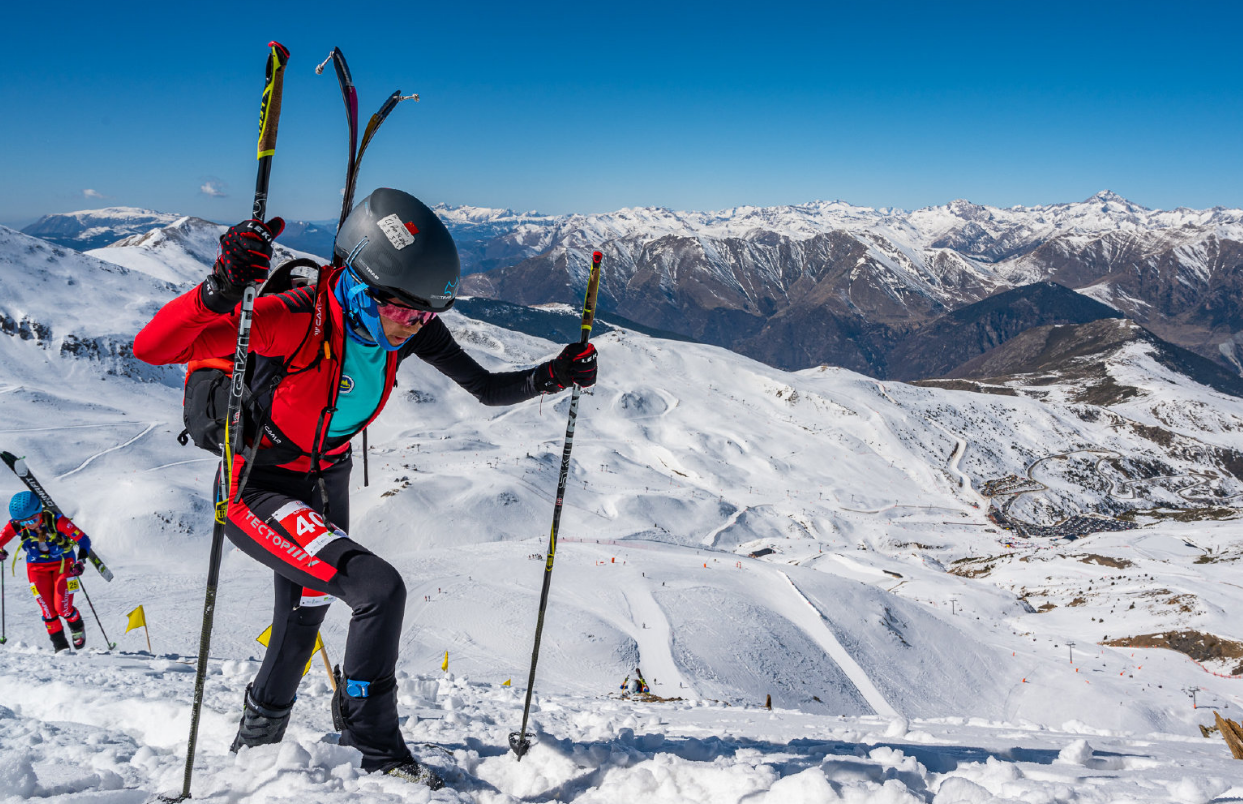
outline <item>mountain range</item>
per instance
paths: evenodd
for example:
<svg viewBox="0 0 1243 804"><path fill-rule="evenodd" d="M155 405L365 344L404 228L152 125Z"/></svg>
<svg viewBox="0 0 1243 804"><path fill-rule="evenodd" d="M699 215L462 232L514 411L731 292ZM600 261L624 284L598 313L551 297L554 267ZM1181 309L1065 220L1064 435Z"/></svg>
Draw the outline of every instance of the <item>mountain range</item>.
<svg viewBox="0 0 1243 804"><path fill-rule="evenodd" d="M122 240L168 227L183 219L208 222L196 217L129 207L111 207L97 210L87 210L46 215L22 229L22 233L34 236L61 246L83 252L112 245ZM330 256L335 235L336 221L317 221L286 220L286 227L280 238L280 243L288 248L324 257Z"/></svg>
<svg viewBox="0 0 1243 804"><path fill-rule="evenodd" d="M1243 209L1152 211L1107 191L1080 202L1029 207L996 208L959 201L914 211L858 207L838 202L767 208L743 207L713 213L681 212L650 208L518 222L511 233L494 239L492 248L526 254L523 260L466 278L465 292L528 304L575 300L584 285L588 252L597 247L606 254L607 277L602 290L602 308L623 310L633 320L725 346L786 369L827 363L882 377L911 377L909 339L925 337L936 319L1003 291L1044 281L1070 288L1145 326L1158 336L1226 365L1240 366L1234 347L1243 288ZM1041 310L1028 325L1056 324L1071 311L1056 308ZM483 218L477 210L449 210L446 218ZM510 220L510 211L496 211L494 220Z"/></svg>
<svg viewBox="0 0 1243 804"><path fill-rule="evenodd" d="M658 208L631 208L603 214L554 216L474 207L437 205L436 211L453 232L463 259L463 294L525 306L578 303L585 284L588 255L598 248L607 256L600 308L638 327L722 346L788 370L832 364L885 379L907 380L953 376L958 367L1030 328L1122 317L1135 321L1153 335L1238 373L1243 369L1240 304L1243 296L1243 209L1150 210L1106 190L1082 202L997 209L960 200L915 211L853 206L840 201L765 208L741 207L715 212L679 212ZM44 217L25 232L80 247L129 232L128 237L170 226L178 218L148 211L118 208ZM325 257L330 250L332 226L294 223L279 242Z"/></svg>

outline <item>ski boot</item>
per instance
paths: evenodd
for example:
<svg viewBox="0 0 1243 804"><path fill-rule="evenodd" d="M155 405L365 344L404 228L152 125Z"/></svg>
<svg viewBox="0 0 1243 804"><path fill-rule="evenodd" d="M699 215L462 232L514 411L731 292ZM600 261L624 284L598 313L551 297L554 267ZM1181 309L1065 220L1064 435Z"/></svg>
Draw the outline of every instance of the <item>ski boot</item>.
<svg viewBox="0 0 1243 804"><path fill-rule="evenodd" d="M383 771L384 775L389 776L413 783L425 785L434 791L444 787L444 782L437 774L428 767L411 759L395 767Z"/></svg>
<svg viewBox="0 0 1243 804"><path fill-rule="evenodd" d="M49 634L52 643L56 653L70 649L69 648L69 643L63 630L60 630Z"/></svg>
<svg viewBox="0 0 1243 804"><path fill-rule="evenodd" d="M73 647L78 650L84 649L86 638L86 632L84 620L79 617L77 621L68 623Z"/></svg>
<svg viewBox="0 0 1243 804"><path fill-rule="evenodd" d="M245 696L243 711L237 734L230 748L230 752L237 753L243 746L252 747L280 742L283 738L291 715L292 704L282 708L259 703L253 696L251 691L252 685L248 685Z"/></svg>
<svg viewBox="0 0 1243 804"><path fill-rule="evenodd" d="M339 745L357 747L363 755L361 770L370 773L381 773L414 783L423 784L434 790L440 789L444 784L438 775L416 761L409 751L401 734L397 717L396 680L393 675L371 682L345 678L337 666L334 673L336 686L331 705L334 726L340 733Z"/></svg>

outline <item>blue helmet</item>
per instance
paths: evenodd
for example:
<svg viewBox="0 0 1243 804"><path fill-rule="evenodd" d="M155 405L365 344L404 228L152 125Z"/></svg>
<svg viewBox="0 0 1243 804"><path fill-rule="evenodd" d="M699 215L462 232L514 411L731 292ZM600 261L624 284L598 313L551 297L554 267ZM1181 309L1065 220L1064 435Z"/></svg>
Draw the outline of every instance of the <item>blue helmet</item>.
<svg viewBox="0 0 1243 804"><path fill-rule="evenodd" d="M23 491L13 496L9 504L9 515L11 520L20 521L28 519L43 511L43 505L39 498L31 491Z"/></svg>

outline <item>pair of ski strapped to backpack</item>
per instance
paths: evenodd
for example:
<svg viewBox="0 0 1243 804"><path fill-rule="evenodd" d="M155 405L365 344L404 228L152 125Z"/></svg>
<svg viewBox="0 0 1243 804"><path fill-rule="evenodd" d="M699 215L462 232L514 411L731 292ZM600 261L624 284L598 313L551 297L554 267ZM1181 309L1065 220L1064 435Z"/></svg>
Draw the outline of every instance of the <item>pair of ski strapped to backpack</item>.
<svg viewBox="0 0 1243 804"><path fill-rule="evenodd" d="M313 287L313 309L308 329L293 357L287 361L259 356L247 366L242 395L244 443L250 442L243 455L245 469L231 496L239 498L256 463L274 465L304 456L311 460L311 474L322 478L324 419L335 410L330 404L320 413L311 450L308 454L269 429L276 389L285 378L315 369L326 355L331 317L326 310L328 290L324 278L325 267L311 259L299 258L276 267L258 291L259 296L284 293L299 287ZM221 454L226 434L226 418L234 365L233 359L223 357L192 361L187 367L183 412L184 429L177 438L183 446L190 442L216 456ZM417 94L403 96L399 90L392 93L368 122L360 146L358 142L357 93L343 53L335 47L329 57L315 69L320 75L331 60L336 71L346 111L349 134L347 177L337 231L351 211L361 160L375 133L394 108L404 100L420 100ZM299 450L297 455L256 457L265 434L279 436L269 439L269 445L279 442ZM334 251L331 269L341 268L344 260ZM364 476L366 482L366 434L363 430ZM261 359L264 363L262 370L256 368Z"/></svg>

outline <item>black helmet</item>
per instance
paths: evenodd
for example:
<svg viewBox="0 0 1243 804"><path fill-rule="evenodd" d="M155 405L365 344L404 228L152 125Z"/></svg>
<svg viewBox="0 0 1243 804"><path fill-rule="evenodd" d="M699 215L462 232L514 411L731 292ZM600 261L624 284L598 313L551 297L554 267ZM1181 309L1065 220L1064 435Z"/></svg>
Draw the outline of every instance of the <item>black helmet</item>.
<svg viewBox="0 0 1243 804"><path fill-rule="evenodd" d="M363 283L417 309L439 313L448 310L454 304L460 278L460 260L453 239L442 221L422 202L405 192L387 188L376 190L354 207L337 232L333 253L353 270Z"/></svg>

